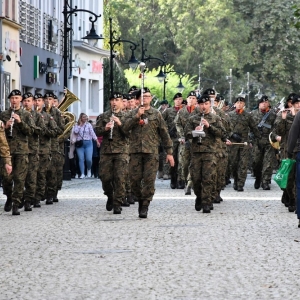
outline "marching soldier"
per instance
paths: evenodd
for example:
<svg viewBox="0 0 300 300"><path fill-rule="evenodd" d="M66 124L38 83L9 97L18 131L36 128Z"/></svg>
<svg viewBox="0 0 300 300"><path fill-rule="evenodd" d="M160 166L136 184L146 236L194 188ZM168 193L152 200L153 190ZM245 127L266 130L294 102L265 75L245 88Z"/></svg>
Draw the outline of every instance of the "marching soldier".
<svg viewBox="0 0 300 300"><path fill-rule="evenodd" d="M139 90L136 96L140 102L142 93L143 93L143 105L129 113L124 126L124 131L128 134L130 132L130 169L130 181L133 194L138 198L139 206L139 218L147 218L148 208L153 197L155 189L155 179L158 168L158 148L161 141L167 154L166 158L172 167L174 166L174 160L172 154L172 141L169 136L166 124L158 110L154 109L150 105L152 97L149 89L145 87L143 90Z"/></svg>
<svg viewBox="0 0 300 300"><path fill-rule="evenodd" d="M8 142L12 159L12 165L13 171L8 176L7 172L3 174L3 193L8 197L4 208L8 213L12 209L12 215L21 215L17 207L20 205L23 194L28 165L28 136L32 134L34 126L31 115L26 111L21 108L21 104L22 96L20 90L12 90L8 97L10 101L10 108L0 113L0 119L5 123L5 132Z"/></svg>
<svg viewBox="0 0 300 300"><path fill-rule="evenodd" d="M271 132L276 118L276 114L271 110L270 110L268 97L264 94L258 102L258 109L251 112L252 117L254 121L254 126L258 127L260 134L260 138L255 141L253 153L253 171L256 178L254 185L255 189L259 189L260 186L262 186L263 190L270 190L271 177L273 171L272 164L274 157L274 150L270 144L269 139L269 135Z"/></svg>
<svg viewBox="0 0 300 300"><path fill-rule="evenodd" d="M217 150L216 137L222 138L222 128L221 119L216 115L211 113L211 103L210 96L203 94L198 101L199 105L199 112L188 119L184 130L186 140L192 140L191 149L191 159L190 172L194 190L196 195L195 206L196 211L200 211L203 207L203 213L209 213L213 208L213 197L212 193L215 188L217 159L215 154ZM202 135L196 136L192 135L194 130L202 132Z"/></svg>
<svg viewBox="0 0 300 300"><path fill-rule="evenodd" d="M9 147L5 134L4 125L2 121L0 121L0 155L2 160L3 160L5 172L6 172L9 176L12 171L12 167L10 151Z"/></svg>
<svg viewBox="0 0 300 300"><path fill-rule="evenodd" d="M44 123L43 119L39 113L33 109L33 96L30 92L26 92L28 93L23 94L22 101L23 108L31 114L33 121L35 125L33 129L32 135L28 136L28 145L29 151L28 158L29 166L25 182L25 189L23 197L25 202L24 211L32 211L31 205L35 205L35 195L36 191L37 175L39 164L39 158L38 154L39 150L39 135L41 135L44 129Z"/></svg>
<svg viewBox="0 0 300 300"><path fill-rule="evenodd" d="M237 97L235 101L235 111L229 112L229 116L231 121L232 126L232 130L230 134L230 141L233 143L240 143L248 141L248 137L249 129L253 132L256 138L259 139L260 134L257 127L254 124L252 117L252 115L244 110L245 104L245 98L241 97ZM233 186L236 191L242 192L247 177L247 173L249 157L249 149L247 146L240 144L242 145L232 145L230 149L230 157L231 173L233 174L234 182Z"/></svg>
<svg viewBox="0 0 300 300"><path fill-rule="evenodd" d="M39 161L37 175L37 181L36 186L34 207L37 208L41 207L40 202L44 197L45 193L46 183L46 177L47 171L49 167L51 157L50 152L51 154L51 138L55 138L57 135L57 125L52 116L47 113L43 110L44 104L44 99L42 94L38 93L34 95L34 102L35 110L40 113L42 120L43 118L44 127L42 131L39 136L39 144L38 151Z"/></svg>
<svg viewBox="0 0 300 300"><path fill-rule="evenodd" d="M103 136L100 152L99 173L104 193L108 197L106 205L107 212L113 210L113 214L121 214L121 206L125 198L125 187L126 177L128 170L126 167L128 163L128 147L126 134L124 130L124 126L126 114L122 110L123 105L121 93L114 93L110 98L111 109L100 115L97 122L95 130L97 136Z"/></svg>
<svg viewBox="0 0 300 300"><path fill-rule="evenodd" d="M174 107L167 108L162 114L163 117L167 125L170 137L171 137L173 144L173 155L175 163L175 166L170 168L170 171L171 181L170 185L172 189L179 188L184 188L184 180L182 177L182 173L178 166L179 146L179 139L174 121L177 114L182 107L181 104L183 99L182 98L182 94L180 93L176 93L173 98L174 102Z"/></svg>
<svg viewBox="0 0 300 300"><path fill-rule="evenodd" d="M57 195L59 184L59 180L57 170L61 168L61 150L59 144L58 136L62 135L64 131L64 121L59 110L53 106L54 96L53 92L49 92L44 95L45 107L43 110L52 116L57 125L56 133L56 137L51 137L51 163L47 171L46 182L46 205L52 205L54 201L58 202Z"/></svg>

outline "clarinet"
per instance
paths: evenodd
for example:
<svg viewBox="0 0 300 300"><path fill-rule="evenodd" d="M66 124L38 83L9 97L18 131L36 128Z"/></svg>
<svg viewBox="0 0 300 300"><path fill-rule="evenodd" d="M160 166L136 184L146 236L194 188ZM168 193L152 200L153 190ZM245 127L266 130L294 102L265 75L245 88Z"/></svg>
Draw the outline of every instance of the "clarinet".
<svg viewBox="0 0 300 300"><path fill-rule="evenodd" d="M115 108L113 107L112 111L111 120L113 124L113 125L110 129L110 132L108 140L111 141L113 140L113 133L114 122L113 118L115 115L114 114Z"/></svg>
<svg viewBox="0 0 300 300"><path fill-rule="evenodd" d="M12 110L11 116L10 120L11 118L12 122L10 126L9 135L8 133L8 138L11 139L13 138L13 131L14 119L15 109L15 105Z"/></svg>

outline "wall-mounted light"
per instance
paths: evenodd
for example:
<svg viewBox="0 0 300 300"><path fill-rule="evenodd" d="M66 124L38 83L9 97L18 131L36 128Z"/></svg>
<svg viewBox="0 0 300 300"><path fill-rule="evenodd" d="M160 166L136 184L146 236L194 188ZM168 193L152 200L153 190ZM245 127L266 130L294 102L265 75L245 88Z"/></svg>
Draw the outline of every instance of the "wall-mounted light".
<svg viewBox="0 0 300 300"><path fill-rule="evenodd" d="M16 62L20 68L21 67L23 66L23 65L21 61L16 61Z"/></svg>

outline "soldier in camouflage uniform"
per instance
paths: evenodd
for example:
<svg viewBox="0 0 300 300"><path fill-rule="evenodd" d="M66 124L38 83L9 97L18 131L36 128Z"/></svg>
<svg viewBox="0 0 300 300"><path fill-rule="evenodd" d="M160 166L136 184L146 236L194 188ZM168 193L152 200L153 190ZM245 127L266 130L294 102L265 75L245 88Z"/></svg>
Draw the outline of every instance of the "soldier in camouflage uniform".
<svg viewBox="0 0 300 300"><path fill-rule="evenodd" d="M42 117L37 111L33 110L33 96L30 92L26 92L28 93L23 94L22 101L23 108L31 114L35 126L32 133L28 138L28 145L29 151L28 158L29 166L25 182L25 189L23 197L25 203L24 210L27 211L32 211L31 205L35 204L35 197L37 177L37 173L39 165L39 158L38 154L39 144L39 136L42 132L44 128L44 122ZM19 206L20 209L23 206Z"/></svg>
<svg viewBox="0 0 300 300"><path fill-rule="evenodd" d="M182 94L180 93L176 93L173 98L174 102L174 107L167 108L162 114L163 117L167 125L170 137L171 137L173 144L173 155L175 163L175 166L170 168L170 172L171 180L170 186L172 189L179 188L184 188L184 180L182 177L182 173L178 165L179 149L179 137L177 136L177 132L174 120L178 112L182 107L181 104L183 99L182 98Z"/></svg>
<svg viewBox="0 0 300 300"><path fill-rule="evenodd" d="M185 139L184 132L184 128L188 119L195 108L197 103L197 96L195 91L191 91L188 95L187 101L187 105L180 110L176 116L175 121L176 128L177 132L177 135L180 140L179 153L179 168L182 172L181 177L187 185L187 189L191 189L192 182L188 180L190 160L191 156L190 151L190 141Z"/></svg>
<svg viewBox="0 0 300 300"><path fill-rule="evenodd" d="M199 105L199 113L194 115L188 119L184 130L185 132L185 138L188 140L192 139L191 152L191 161L190 170L194 191L196 195L195 206L196 211L200 211L203 207L203 213L209 213L213 208L213 198L212 193L215 188L216 174L216 164L217 164L215 152L217 151L216 147L216 137L221 137L223 129L220 118L216 115L211 113L211 101L209 95L202 95L198 101ZM192 131L196 130L204 131L205 136L201 138L197 137L193 137Z"/></svg>
<svg viewBox="0 0 300 300"><path fill-rule="evenodd" d="M51 137L55 138L57 135L57 125L52 116L47 113L43 110L44 104L44 99L42 94L37 93L34 97L34 102L35 110L40 113L40 115L43 120L44 126L42 131L39 135L39 145L38 150L39 162L37 174L37 179L36 186L34 207L37 208L41 207L40 202L44 198L46 185L46 177L47 171L50 163L51 155L50 157L51 145Z"/></svg>
<svg viewBox="0 0 300 300"><path fill-rule="evenodd" d="M259 108L251 112L254 123L253 125L257 127L261 122L266 114L268 116L263 125L258 128L260 132L260 138L255 141L253 153L253 171L256 178L254 185L255 189L259 189L260 186L262 186L263 190L270 190L271 177L273 171L272 164L275 155L274 150L270 144L269 139L269 135L273 128L276 117L276 115L269 107L269 101L268 97L264 94L258 102Z"/></svg>
<svg viewBox="0 0 300 300"><path fill-rule="evenodd" d="M64 131L64 120L60 112L57 108L53 106L54 96L55 95L51 92L44 94L45 107L43 110L48 113L52 116L57 125L56 133L56 137L51 137L51 162L47 171L46 180L46 204L49 205L53 204L53 198L57 202L57 198L56 198L59 186L59 179L57 173L57 171L61 169L62 165L61 164L61 158L62 154L59 146L59 142L58 138Z"/></svg>
<svg viewBox="0 0 300 300"><path fill-rule="evenodd" d="M5 171L7 175L10 175L12 171L12 167L10 151L8 143L6 139L4 127L4 125L2 121L0 121L0 154L2 161L2 166L4 163L4 167L2 171L6 170ZM6 209L8 208L6 207L5 207Z"/></svg>
<svg viewBox="0 0 300 300"><path fill-rule="evenodd" d="M103 136L100 152L99 173L104 193L108 198L106 205L107 212L113 210L113 214L121 214L121 206L125 198L125 188L126 176L128 172L127 166L128 162L128 147L127 136L124 131L124 124L126 116L126 113L122 111L123 104L121 93L115 92L110 98L110 104L112 109L109 110L100 115L97 122L95 130L97 136Z"/></svg>
<svg viewBox="0 0 300 300"><path fill-rule="evenodd" d="M288 158L287 147L287 143L289 132L295 118L296 113L300 110L300 95L293 94L293 95L290 94L286 102L286 110L282 111L280 115L278 115L275 121L274 128L272 132L272 140L280 141L280 151L281 159L285 159ZM283 190L282 201L288 208L288 212L294 212L296 209L296 189L295 185L296 179L296 165L294 164L289 174L287 185L286 189ZM297 153L297 146L293 152L293 159L296 159ZM290 106L288 106L288 102L291 102Z"/></svg>
<svg viewBox="0 0 300 300"><path fill-rule="evenodd" d="M21 92L18 90L13 90L9 95L10 105L9 109L2 112L1 111L0 118L5 124L5 132L9 145L12 158L12 166L13 170L11 174L3 173L3 193L8 197L5 206L5 211L10 211L12 206L12 215L19 215L20 213L18 207L22 199L28 166L28 136L32 134L34 126L31 114L21 108L20 104L22 99Z"/></svg>
<svg viewBox="0 0 300 300"><path fill-rule="evenodd" d="M136 96L140 100L143 96L143 106L130 112L124 126L124 130L128 135L130 131L130 180L133 193L138 199L139 203L139 218L147 218L148 208L154 194L155 188L155 179L158 168L158 147L161 141L167 154L167 160L173 168L174 164L174 160L172 154L172 141L168 133L168 130L160 112L150 106L152 97L149 89L145 87L144 89L139 91Z"/></svg>
<svg viewBox="0 0 300 300"><path fill-rule="evenodd" d="M244 110L245 104L245 98L241 97L237 97L235 101L235 111L228 112L229 114L232 126L232 130L230 134L230 138L231 142L236 143L248 142L248 138L249 128L258 140L260 136L258 129L255 125L254 127L254 122L252 118L252 115ZM230 157L231 173L233 174L234 182L233 188L240 192L244 190L243 188L247 177L247 173L249 156L249 150L248 146L242 145L232 145L230 151Z"/></svg>

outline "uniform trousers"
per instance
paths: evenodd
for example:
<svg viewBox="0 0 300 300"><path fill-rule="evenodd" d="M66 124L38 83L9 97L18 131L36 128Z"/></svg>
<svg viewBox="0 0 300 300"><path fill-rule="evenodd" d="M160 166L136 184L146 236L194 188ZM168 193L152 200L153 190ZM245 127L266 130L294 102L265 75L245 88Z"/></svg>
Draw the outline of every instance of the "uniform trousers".
<svg viewBox="0 0 300 300"><path fill-rule="evenodd" d="M37 173L39 166L39 157L37 153L29 153L28 157L29 165L25 182L24 201L32 201L35 199L36 187L37 177Z"/></svg>
<svg viewBox="0 0 300 300"><path fill-rule="evenodd" d="M44 199L45 192L46 186L46 179L47 171L49 167L50 161L50 154L39 154L39 164L37 172L37 179L35 197L36 201L40 201Z"/></svg>

